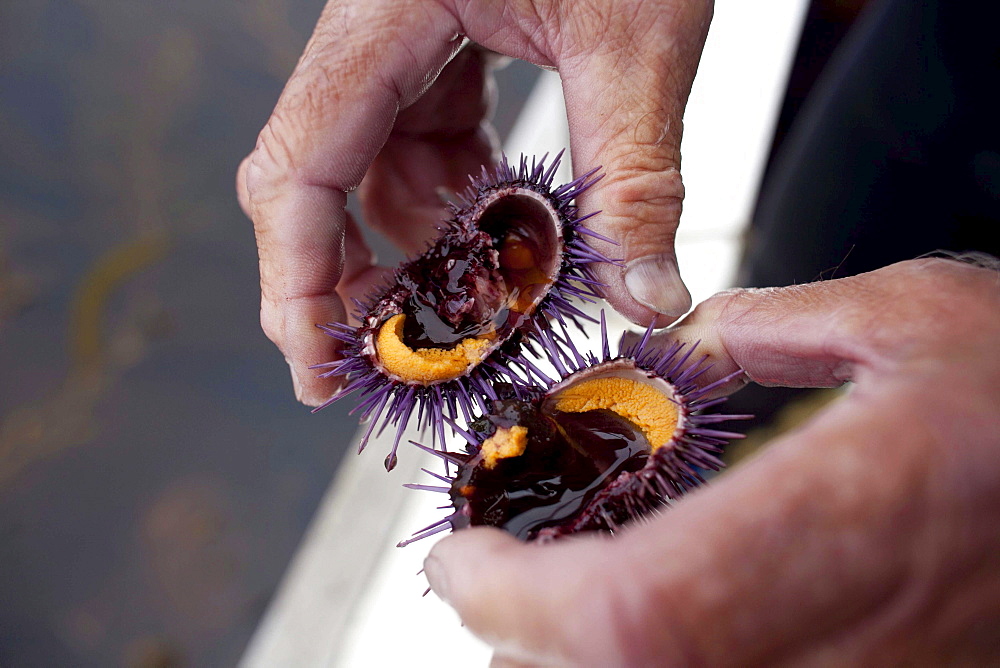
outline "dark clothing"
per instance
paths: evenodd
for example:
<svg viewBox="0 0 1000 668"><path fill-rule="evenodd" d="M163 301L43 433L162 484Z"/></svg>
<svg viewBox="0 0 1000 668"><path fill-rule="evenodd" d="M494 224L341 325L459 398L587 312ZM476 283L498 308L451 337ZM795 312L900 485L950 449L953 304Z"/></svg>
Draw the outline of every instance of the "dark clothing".
<svg viewBox="0 0 1000 668"><path fill-rule="evenodd" d="M753 218L740 279L745 286L777 286L856 274L940 249L956 251L980 250L1000 255L1000 11L996 3L968 3L945 0L871 0L836 49L772 156Z"/></svg>

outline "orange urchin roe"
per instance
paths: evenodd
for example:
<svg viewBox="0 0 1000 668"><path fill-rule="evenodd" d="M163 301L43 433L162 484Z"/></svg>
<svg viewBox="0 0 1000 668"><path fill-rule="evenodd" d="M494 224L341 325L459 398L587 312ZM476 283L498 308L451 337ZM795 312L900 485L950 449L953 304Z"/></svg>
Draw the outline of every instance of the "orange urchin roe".
<svg viewBox="0 0 1000 668"><path fill-rule="evenodd" d="M585 380L567 387L556 395L554 409L561 412L578 413L603 409L610 410L630 421L642 430L653 451L670 442L676 430L679 419L679 407L671 398L647 383L631 379L618 377L602 377Z"/></svg>
<svg viewBox="0 0 1000 668"><path fill-rule="evenodd" d="M486 469L494 469L499 460L522 455L525 451L527 443L528 428L520 425L515 425L509 428L498 427L493 435L484 441L480 451L483 458L483 464Z"/></svg>
<svg viewBox="0 0 1000 668"><path fill-rule="evenodd" d="M427 348L414 350L406 345L402 339L405 314L398 314L388 319L379 329L376 340L376 350L379 361L385 370L406 381L420 382L426 384L458 378L485 357L491 342L489 338L466 338L450 349Z"/></svg>

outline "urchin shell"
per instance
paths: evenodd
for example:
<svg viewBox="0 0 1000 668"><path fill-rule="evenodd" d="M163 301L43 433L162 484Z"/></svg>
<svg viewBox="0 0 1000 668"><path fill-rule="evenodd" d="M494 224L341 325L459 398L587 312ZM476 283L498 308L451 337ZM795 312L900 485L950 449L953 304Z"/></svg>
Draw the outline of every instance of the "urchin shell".
<svg viewBox="0 0 1000 668"><path fill-rule="evenodd" d="M385 466L393 468L401 433L415 414L418 428L433 427L432 438L444 444L444 419L468 421L473 413L486 411L489 403L499 398L494 387L502 383L525 388L531 381L531 365L521 354L521 346L541 339L553 320L563 327L590 318L571 302L576 299L594 302L600 285L588 265L597 262L615 262L588 246L584 237L605 239L582 224L591 215L581 216L573 200L597 181L594 170L565 185L554 187L553 181L562 153L551 161L522 158L515 168L504 158L492 173L484 169L452 209L440 237L422 254L399 267L389 283L366 300L357 302L358 328L334 322L320 328L343 343L340 359L316 366L324 371L321 376L346 376L345 387L320 408L357 392L359 403L355 410L370 423L359 445L362 450L375 430L393 425L397 435ZM436 341L430 332L444 332Z"/></svg>
<svg viewBox="0 0 1000 668"><path fill-rule="evenodd" d="M662 350L648 346L652 329L633 347L621 343L616 354L611 353L602 316L601 355L581 354L571 340L548 332L540 339L559 375L527 398L494 402L491 413L465 430L459 430L469 444L465 453L435 453L457 469L453 475L432 474L444 485L414 485L410 487L446 493L451 497L453 512L442 520L420 531L402 545L450 528L457 529L473 524L497 525L526 540L547 540L584 531L613 532L624 524L649 515L704 481L702 471L722 469L721 453L728 439L742 438L741 434L712 427L719 422L750 417L703 412L725 400L706 396L741 372L701 386L698 381L711 366L706 355L695 357L696 346L677 344ZM504 513L514 495L523 509L523 499L536 491L501 491L476 507L477 485L495 475L507 475L499 467L507 464L509 472L533 445L526 432L539 427L538 414L556 415L560 397L597 379L622 380L635 388L656 392L675 407L674 421L666 426L667 433L656 432L656 425L636 427L647 439L648 454L630 451L628 460L619 459L619 471L588 491L589 498L572 501L580 507L570 516L546 517L548 499L524 512L533 512L530 522ZM615 403L614 398L593 396L584 410L595 412ZM552 507L563 514L569 503L566 495L556 497ZM552 480L530 479L534 489L552 485ZM535 440L535 447L553 442L547 434ZM513 433L515 423L525 427L525 433ZM584 443L585 447L601 448L603 443ZM505 442L497 446L497 435L502 433ZM631 424L621 412L616 415ZM629 416L641 422L645 418Z"/></svg>

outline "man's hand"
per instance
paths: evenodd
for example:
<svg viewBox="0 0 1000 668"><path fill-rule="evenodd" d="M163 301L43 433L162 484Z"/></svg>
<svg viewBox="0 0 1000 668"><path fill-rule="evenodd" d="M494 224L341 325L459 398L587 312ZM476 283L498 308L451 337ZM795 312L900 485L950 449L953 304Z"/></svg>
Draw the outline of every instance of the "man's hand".
<svg viewBox="0 0 1000 668"><path fill-rule="evenodd" d="M701 305L669 335L702 343L717 361L718 376L742 367L751 380L769 385L832 386L854 381L845 397L744 464L678 502L658 517L610 539L587 537L541 546L520 543L495 529L469 529L439 543L425 562L433 589L457 609L466 625L497 648L497 664L627 666L822 664L843 665L991 665L1000 659L1000 397L1000 279L997 272L945 260L919 260L851 278L789 288L724 292Z"/></svg>
<svg viewBox="0 0 1000 668"><path fill-rule="evenodd" d="M314 324L346 319L342 298L361 294L381 275L354 222L345 214L346 193L360 186L365 222L389 236L407 251L417 250L444 213L437 189L461 190L467 177L494 158L495 138L488 122L491 54L480 48L462 48L465 38L492 51L560 70L570 125L572 158L577 175L599 165L607 176L582 199L583 210L604 212L589 225L622 245L600 250L625 260L626 268L599 267L610 305L637 323L667 323L687 311L691 300L678 275L673 246L683 193L679 171L682 116L712 12L712 0L497 0L330 0L255 149L242 164L237 179L241 204L254 223L260 255L263 329L287 356L300 400L316 405L333 393L335 380L319 380L307 367L335 358L335 342L315 329Z"/></svg>

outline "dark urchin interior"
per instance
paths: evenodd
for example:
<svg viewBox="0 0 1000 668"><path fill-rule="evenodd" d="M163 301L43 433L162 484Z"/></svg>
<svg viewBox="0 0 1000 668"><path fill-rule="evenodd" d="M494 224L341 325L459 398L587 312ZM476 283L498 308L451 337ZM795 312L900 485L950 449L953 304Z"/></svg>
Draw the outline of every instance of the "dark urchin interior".
<svg viewBox="0 0 1000 668"><path fill-rule="evenodd" d="M528 317L554 279L562 259L562 245L559 238L559 221L538 196L520 193L517 187L486 194L482 201L461 216L430 249L398 271L395 284L384 298L406 316L402 339L411 348L450 348L464 339L490 335L505 339Z"/></svg>
<svg viewBox="0 0 1000 668"><path fill-rule="evenodd" d="M426 253L400 271L389 297L407 317L404 323L403 340L410 348L451 348L465 338L476 337L485 330L505 323L508 316L506 285L500 272L495 240L486 232L458 228L443 237Z"/></svg>
<svg viewBox="0 0 1000 668"><path fill-rule="evenodd" d="M485 525L499 527L522 539L531 540L542 534L558 534L592 530L608 530L630 518L625 508L612 503L605 490L643 468L649 459L650 445L638 427L612 411L604 410L546 415L534 403L515 400L497 402L494 413L473 424L472 428L485 440L498 429L520 425L528 428L528 444L523 454L499 460L492 469L486 466L478 449L473 448L460 466L451 486L451 498L456 511L452 526Z"/></svg>

